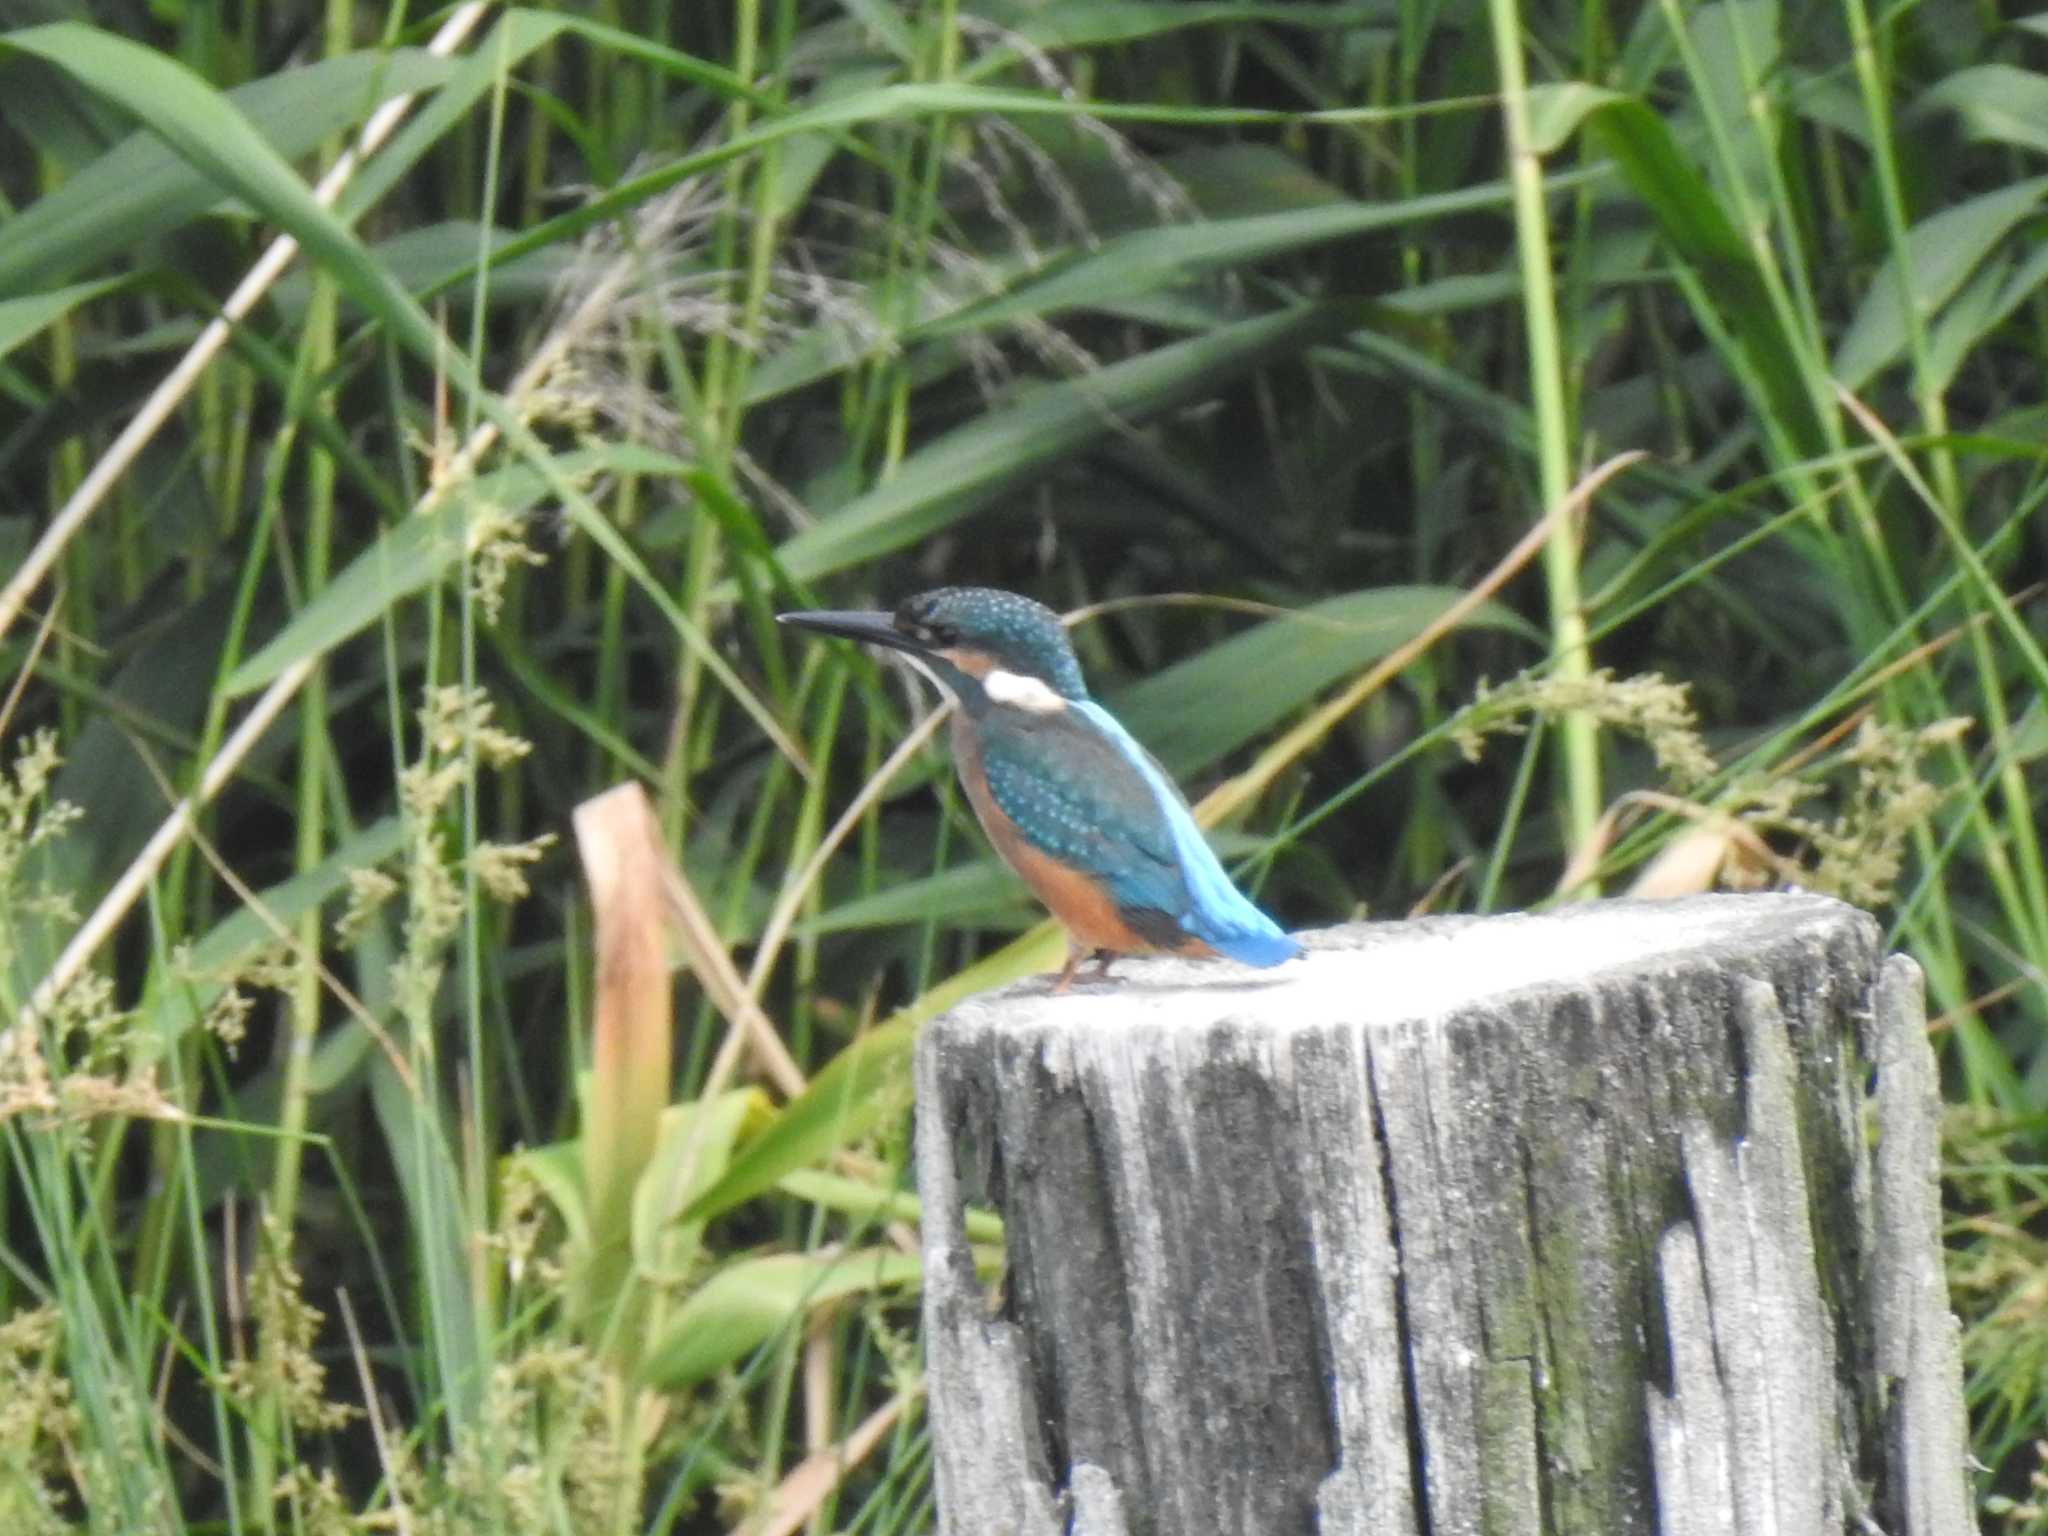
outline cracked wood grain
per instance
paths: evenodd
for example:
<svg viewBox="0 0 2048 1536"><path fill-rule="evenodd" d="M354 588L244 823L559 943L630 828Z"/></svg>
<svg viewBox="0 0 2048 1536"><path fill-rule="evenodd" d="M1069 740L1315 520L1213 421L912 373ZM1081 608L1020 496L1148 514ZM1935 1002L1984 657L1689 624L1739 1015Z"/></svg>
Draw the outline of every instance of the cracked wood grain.
<svg viewBox="0 0 2048 1536"><path fill-rule="evenodd" d="M1935 1168L1936 1090L1916 971L1883 955L1869 917L1821 897L1762 896L1590 905L1544 916L1357 925L1312 936L1308 958L1270 974L1172 960L1134 964L1113 984L1052 997L1036 982L978 999L931 1025L918 1050L918 1178L926 1204L927 1344L940 1529L947 1536L1764 1536L1765 1532L1964 1536L1971 1527L1956 1333L1942 1287ZM1009 1273L993 1295L976 1277L960 1226L963 1206L985 1201L1006 1219Z"/></svg>

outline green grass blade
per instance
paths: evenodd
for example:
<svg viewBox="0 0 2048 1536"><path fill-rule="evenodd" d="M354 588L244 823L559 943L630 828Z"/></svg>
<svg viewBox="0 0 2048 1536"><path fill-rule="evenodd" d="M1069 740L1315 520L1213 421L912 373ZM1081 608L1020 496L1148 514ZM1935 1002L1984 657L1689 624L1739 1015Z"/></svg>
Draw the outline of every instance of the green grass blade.
<svg viewBox="0 0 2048 1536"><path fill-rule="evenodd" d="M910 455L892 478L779 547L779 562L793 580L805 583L916 542L974 513L1026 475L1111 433L1199 398L1224 382L1336 332L1354 317L1342 307L1306 306L1225 326L1210 334L1163 347L1075 379L1038 387Z"/></svg>
<svg viewBox="0 0 2048 1536"><path fill-rule="evenodd" d="M335 215L315 200L305 183L234 104L182 65L144 45L76 23L56 23L5 34L0 46L40 58L135 116L221 191L239 196L259 215L291 233L311 258L329 268L342 288L422 360L443 362L466 393L475 387L472 373L445 349L427 317Z"/></svg>
<svg viewBox="0 0 2048 1536"><path fill-rule="evenodd" d="M1810 457L1826 451L1827 441L1808 388L1801 350L1780 322L1763 275L1717 193L1691 165L1663 120L1636 99L1620 98L1593 105L1584 118L1585 129L1614 160L1634 192L1651 213L1674 253L1716 305L1717 317L1737 341L1782 430Z"/></svg>
<svg viewBox="0 0 2048 1536"><path fill-rule="evenodd" d="M902 1221L914 1224L922 1220L922 1201L907 1191L841 1175L810 1170L789 1174L777 1184L782 1193L867 1222ZM972 1243L996 1243L1003 1240L1002 1219L988 1211L970 1208L963 1213L965 1232Z"/></svg>
<svg viewBox="0 0 2048 1536"><path fill-rule="evenodd" d="M559 35L566 28L566 20L523 9L508 11L493 30L461 59L444 63L440 89L426 101L345 188L337 204L338 215L348 223L379 203L427 154L474 111L508 72Z"/></svg>
<svg viewBox="0 0 2048 1536"><path fill-rule="evenodd" d="M799 935L812 936L870 928L886 928L938 919L958 923L988 923L1004 915L1022 913L1023 888L1015 875L997 861L985 860L962 865L835 902L796 927Z"/></svg>
<svg viewBox="0 0 2048 1536"><path fill-rule="evenodd" d="M1058 0L1054 3L1021 11L1014 35L1043 49L1076 49L1142 41L1185 29L1242 23L1311 29L1351 29L1390 24L1394 18L1388 6L1372 3L1300 5L1262 0L1117 0Z"/></svg>
<svg viewBox="0 0 2048 1536"><path fill-rule="evenodd" d="M1975 140L2000 142L2048 154L2048 75L2000 62L1965 67L1944 78L1917 98L1911 116L1916 119L1942 111L1954 113L1966 135Z"/></svg>
<svg viewBox="0 0 2048 1536"><path fill-rule="evenodd" d="M1972 198L1921 221L1907 233L1907 257L1914 285L1911 301L1924 324L2015 231L2035 217L2048 193L2048 177L2034 177ZM1846 388L1858 390L1907 350L1908 326L1899 277L1900 253L1894 252L1871 280L1860 305L1835 353L1835 375Z"/></svg>
<svg viewBox="0 0 2048 1536"><path fill-rule="evenodd" d="M677 1309L658 1338L651 1341L640 1375L646 1385L660 1391L681 1391L740 1359L812 1309L841 1298L914 1287L922 1281L922 1259L890 1249L866 1249L838 1255L782 1254L734 1261L719 1269Z"/></svg>
<svg viewBox="0 0 2048 1536"><path fill-rule="evenodd" d="M1218 268L1241 265L1381 229L1418 226L1426 222L1506 206L1511 194L1504 183L1488 183L1455 192L1367 205L1354 202L1231 219L1209 220L1140 230L1106 240L1097 249L1053 265L1008 294L971 304L911 330L910 339L942 337L1170 289Z"/></svg>
<svg viewBox="0 0 2048 1536"><path fill-rule="evenodd" d="M76 308L123 284L126 279L111 278L72 285L46 292L0 302L0 359Z"/></svg>
<svg viewBox="0 0 2048 1536"><path fill-rule="evenodd" d="M685 1211L683 1220L708 1219L768 1190L787 1174L809 1166L900 1110L907 1085L910 1054L920 1025L966 998L1046 968L1057 960L1063 941L1049 923L1042 925L951 977L837 1055L796 1098L785 1104L771 1123L737 1150L725 1175Z"/></svg>
<svg viewBox="0 0 2048 1536"><path fill-rule="evenodd" d="M237 697L262 688L300 661L325 653L374 623L398 602L433 585L461 564L472 521L479 511L521 515L540 502L554 487L553 477L531 464L521 464L480 477L432 512L400 522L337 574L284 628L239 665L224 682L225 696ZM628 443L570 453L556 461L556 473L576 480L595 473L679 474L688 467L681 462Z"/></svg>
<svg viewBox="0 0 2048 1536"><path fill-rule="evenodd" d="M217 130L229 139L252 132L279 160L299 160L395 95L431 88L447 77L450 63L419 50L347 55L264 77L187 110L150 95L156 81L175 80L172 97L190 99L197 82L154 51L66 24L0 36L0 45L79 65L78 76L87 86L106 79L107 93L149 124L0 225L0 293L13 292L125 258L141 244L179 227L221 203L230 188L199 159L178 151L169 135L154 131L154 114L180 112L200 135ZM143 86L125 94L112 89L126 63L140 57Z"/></svg>
<svg viewBox="0 0 2048 1536"><path fill-rule="evenodd" d="M1155 674L1114 695L1112 710L1177 775L1204 769L1267 730L1335 682L1371 664L1417 635L1464 594L1457 588L1431 586L1375 588L1335 597L1261 624ZM1528 622L1498 605L1488 604L1466 621L1468 627L1507 629L1541 646L1544 637Z"/></svg>

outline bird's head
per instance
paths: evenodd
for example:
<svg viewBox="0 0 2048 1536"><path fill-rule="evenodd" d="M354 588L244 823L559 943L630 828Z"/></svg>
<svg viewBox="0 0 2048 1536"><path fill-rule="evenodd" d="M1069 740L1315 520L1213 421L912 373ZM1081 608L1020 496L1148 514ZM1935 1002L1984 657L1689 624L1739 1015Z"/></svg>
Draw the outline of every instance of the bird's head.
<svg viewBox="0 0 2048 1536"><path fill-rule="evenodd" d="M893 613L816 611L779 614L779 622L895 650L907 656L974 716L995 707L1050 714L1089 697L1081 670L1057 615L1044 605L1019 595L990 588L948 587L906 598Z"/></svg>

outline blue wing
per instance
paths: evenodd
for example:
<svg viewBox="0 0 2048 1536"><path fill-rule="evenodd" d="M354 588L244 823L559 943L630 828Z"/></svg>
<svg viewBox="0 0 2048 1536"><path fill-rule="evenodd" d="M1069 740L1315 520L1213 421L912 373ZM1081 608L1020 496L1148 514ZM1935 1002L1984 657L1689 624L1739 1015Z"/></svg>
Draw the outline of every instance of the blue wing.
<svg viewBox="0 0 2048 1536"><path fill-rule="evenodd" d="M1117 720L1091 701L1077 701L1055 714L998 711L984 718L980 751L991 794L1003 812L1047 852L1105 885L1119 909L1138 931L1178 929L1234 959L1257 966L1273 966L1300 953L1300 947L1232 884L1171 780Z"/></svg>

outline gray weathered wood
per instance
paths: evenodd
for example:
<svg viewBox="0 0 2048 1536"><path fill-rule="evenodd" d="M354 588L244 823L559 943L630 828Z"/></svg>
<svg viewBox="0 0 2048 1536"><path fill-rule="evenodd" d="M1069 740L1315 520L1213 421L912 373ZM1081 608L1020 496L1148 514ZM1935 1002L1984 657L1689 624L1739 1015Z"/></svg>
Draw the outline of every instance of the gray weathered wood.
<svg viewBox="0 0 2048 1536"><path fill-rule="evenodd" d="M1053 997L1036 981L972 1002L930 1026L918 1049L918 1174L926 1205L927 1349L941 1531L948 1536L1454 1536L1517 1532L1537 1536L1962 1536L1972 1530L1956 1336L1941 1278L1935 1169L1936 1085L1915 967L1884 955L1869 917L1820 897L1761 896L1588 905L1545 916L1359 925L1312 936L1307 958L1269 974L1179 961L1124 962L1112 982ZM987 1200L1005 1216L1010 1270L998 1297L977 1279L961 1231L962 1202Z"/></svg>

